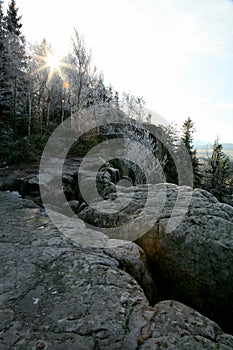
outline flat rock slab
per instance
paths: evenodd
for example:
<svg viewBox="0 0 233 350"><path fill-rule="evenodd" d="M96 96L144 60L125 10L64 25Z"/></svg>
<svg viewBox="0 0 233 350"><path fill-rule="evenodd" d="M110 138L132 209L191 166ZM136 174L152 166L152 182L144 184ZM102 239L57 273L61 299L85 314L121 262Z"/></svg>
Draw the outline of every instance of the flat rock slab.
<svg viewBox="0 0 233 350"><path fill-rule="evenodd" d="M220 349L229 350L233 348L233 337L222 332L216 324L192 309L175 301L158 302L154 307L150 306L143 289L148 288L156 293L142 250L132 243L125 246L111 249L89 248L80 245L61 234L50 222L47 216L31 201L22 199L11 193L0 192L0 257L1 261L0 280L0 349L9 350L41 349L62 350L132 349ZM129 260L130 253L134 262L133 267ZM138 266L139 270L135 271L134 266Z"/></svg>

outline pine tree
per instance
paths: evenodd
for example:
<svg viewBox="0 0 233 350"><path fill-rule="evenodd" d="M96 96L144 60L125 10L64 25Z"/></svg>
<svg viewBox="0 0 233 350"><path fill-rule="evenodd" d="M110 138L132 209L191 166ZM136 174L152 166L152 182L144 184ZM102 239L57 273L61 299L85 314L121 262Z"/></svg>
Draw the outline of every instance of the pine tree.
<svg viewBox="0 0 233 350"><path fill-rule="evenodd" d="M9 5L6 15L4 19L5 23L4 54L4 65L3 69L4 73L5 85L4 89L5 93L4 97L5 103L5 112L8 117L8 122L13 131L14 138L16 138L16 133L21 129L22 116L25 111L26 91L27 91L26 84L26 74L25 70L26 66L25 40L21 32L22 25L20 16L18 16L18 9L14 0L12 0Z"/></svg>
<svg viewBox="0 0 233 350"><path fill-rule="evenodd" d="M213 147L212 154L208 159L208 160L204 174L203 181L203 188L211 193L220 201L225 201L228 196L232 196L233 192L233 171L231 163L229 158L223 151L223 146L219 143L219 139L217 138L214 143Z"/></svg>
<svg viewBox="0 0 233 350"><path fill-rule="evenodd" d="M162 127L162 131L161 138L162 141L161 146L161 159L164 159L165 161L164 171L166 179L166 182L171 183L178 184L179 181L177 167L174 160L178 158L179 144L180 140L176 124L172 123L166 127Z"/></svg>
<svg viewBox="0 0 233 350"><path fill-rule="evenodd" d="M6 28L8 32L13 34L17 37L20 37L21 35L21 31L22 25L20 21L21 21L22 16L18 16L18 7L17 9L15 0L11 0L11 1L7 10L6 21Z"/></svg>
<svg viewBox="0 0 233 350"><path fill-rule="evenodd" d="M193 134L195 130L194 125L190 117L188 117L188 119L183 123L182 130L182 134L181 139L185 146L189 154L191 160L193 171L193 177L194 187L199 187L201 183L201 175L199 167L200 167L198 159L196 155L196 149L194 148L193 141Z"/></svg>
<svg viewBox="0 0 233 350"><path fill-rule="evenodd" d="M5 76L4 72L5 62L5 24L3 10L3 2L4 1L0 0L0 122L3 123L3 119L4 101L4 88ZM2 129L2 125L1 124L1 129Z"/></svg>
<svg viewBox="0 0 233 350"><path fill-rule="evenodd" d="M3 5L3 0L0 0L0 53L2 53L3 46L4 42L4 22Z"/></svg>

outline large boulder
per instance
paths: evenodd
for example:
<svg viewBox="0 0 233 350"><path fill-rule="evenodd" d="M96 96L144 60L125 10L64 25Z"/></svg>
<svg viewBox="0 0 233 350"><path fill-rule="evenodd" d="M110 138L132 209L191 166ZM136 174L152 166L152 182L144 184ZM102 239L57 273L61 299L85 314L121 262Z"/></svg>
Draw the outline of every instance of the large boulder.
<svg viewBox="0 0 233 350"><path fill-rule="evenodd" d="M227 331L233 333L233 216L233 207L219 202L215 197L206 191L198 189L193 191L190 187L167 184L159 184L155 185L143 185L132 188L122 189L118 187L117 198L111 198L107 201L101 202L96 205L97 211L91 207L86 207L79 216L91 225L102 227L105 222L108 227L114 227L122 224L121 234L133 240L142 247L148 258L157 288L160 300L169 299L174 299L189 305L219 323ZM149 229L140 235L140 229L138 234L138 227L142 227L142 222L148 223ZM124 208L113 215L106 209L116 209L120 202ZM127 226L123 225L133 219L130 234ZM134 192L129 202L129 191ZM99 214L105 211L108 215ZM142 221L136 221L141 217Z"/></svg>
<svg viewBox="0 0 233 350"><path fill-rule="evenodd" d="M188 208L182 208L182 205L172 214L177 197L179 187L169 185L167 189L166 204L159 218L152 228L144 236L136 241L144 250L151 263L155 280L158 287L160 298L167 298L181 301L193 307L219 323L226 330L233 333L233 207L218 202L216 198L209 193L198 189L193 191L189 188L184 187L181 195L187 198L191 195ZM173 214L174 221L180 223L172 230L168 230L168 223Z"/></svg>
<svg viewBox="0 0 233 350"><path fill-rule="evenodd" d="M0 280L0 348L6 350L42 349L53 350L73 349L86 350L104 349L108 350L123 349L127 350L146 349L212 349L229 350L233 348L233 337L223 333L219 326L189 307L174 301L158 302L154 307L150 306L143 289L150 289L149 298L153 294L157 300L155 287L146 263L144 252L133 243L128 243L124 246L113 248L95 248L85 247L61 234L50 222L47 216L32 202L22 199L11 193L0 192L1 241L0 252L1 261Z"/></svg>

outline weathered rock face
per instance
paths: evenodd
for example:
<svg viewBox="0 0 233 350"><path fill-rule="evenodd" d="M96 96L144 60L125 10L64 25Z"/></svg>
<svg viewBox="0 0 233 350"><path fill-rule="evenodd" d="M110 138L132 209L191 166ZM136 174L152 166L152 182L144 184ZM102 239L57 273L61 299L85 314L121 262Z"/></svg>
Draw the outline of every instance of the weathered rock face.
<svg viewBox="0 0 233 350"><path fill-rule="evenodd" d="M1 268L0 275L0 349L8 350L42 349L56 350L73 349L85 350L108 349L191 349L216 349L229 350L233 348L233 337L225 334L216 324L185 305L172 301L160 302L151 308L142 288L149 290L148 296L152 303L152 295L156 299L155 287L150 275L144 253L133 243L128 243L124 246L116 248L95 249L82 246L62 235L50 222L43 212L32 202L21 199L10 193L0 192L0 212L1 224L0 237L1 243L0 250Z"/></svg>
<svg viewBox="0 0 233 350"><path fill-rule="evenodd" d="M192 191L190 187L180 187L170 184L164 185L149 185L150 198L144 213L145 221L153 219L156 207L166 198L165 204L150 230L140 238L136 239L136 243L142 247L150 261L153 275L156 282L160 300L173 299L186 303L217 322L228 331L233 333L233 224L233 207L220 203L208 192L201 190ZM146 192L146 186L139 186L129 206L118 214L117 219L109 214L108 228L119 223L121 217L126 221L132 216L139 215L145 204ZM98 226L102 226L104 218L87 206L81 214L82 218L91 224ZM128 197L127 192L120 191L116 200L109 200L109 207L113 208L115 202L127 203ZM98 209L108 208L108 201L104 204L100 203ZM169 229L174 226L173 230Z"/></svg>
<svg viewBox="0 0 233 350"><path fill-rule="evenodd" d="M142 247L152 263L155 279L159 288L160 297L175 299L181 301L190 305L211 318L220 322L221 326L233 333L233 236L233 208L225 204L218 203L217 199L205 191L195 190L192 194L191 201L187 212L180 223L173 231L169 233L166 228L173 208L176 196L177 188L174 187L167 190L167 201L163 212L154 227L136 242ZM189 194L190 189L184 190L184 196ZM178 220L183 211L181 209L180 213L176 213Z"/></svg>
<svg viewBox="0 0 233 350"><path fill-rule="evenodd" d="M142 343L140 349L172 349L170 350L182 349L186 350L193 349L227 349L231 347L232 336L225 334L219 333L219 327L213 322L209 320L196 311L178 302L168 300L156 304L154 308L149 311L144 312L144 317L147 315L149 321L143 328L141 332L141 338Z"/></svg>

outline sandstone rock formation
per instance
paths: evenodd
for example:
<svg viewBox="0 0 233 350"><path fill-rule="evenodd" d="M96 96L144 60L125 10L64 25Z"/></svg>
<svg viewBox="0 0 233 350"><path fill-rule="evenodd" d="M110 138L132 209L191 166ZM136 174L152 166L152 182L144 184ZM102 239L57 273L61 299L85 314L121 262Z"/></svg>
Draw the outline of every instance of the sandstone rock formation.
<svg viewBox="0 0 233 350"><path fill-rule="evenodd" d="M192 309L176 301L163 301L151 306L144 293L144 289L152 304L153 294L156 303L157 299L155 287L146 263L144 252L133 243L128 243L124 246L116 248L87 248L61 234L50 222L45 213L29 200L23 200L12 193L0 192L0 215L1 221L0 238L1 242L0 249L1 268L0 273L0 349L9 350L41 349L54 350L71 350L122 349L126 350L147 349L214 349L229 350L233 348L233 337L224 333L216 324Z"/></svg>
<svg viewBox="0 0 233 350"><path fill-rule="evenodd" d="M233 207L218 202L216 198L204 190L193 190L189 187L180 187L171 184L159 185L139 186L134 189L135 193L129 205L127 203L129 196L126 190L118 190L118 198L114 200L110 198L106 203L99 203L99 213L103 208L112 207L118 202L126 204L126 208L115 216L108 215L107 226L116 225L133 218L142 216L145 222L151 222L151 227L143 236L136 239L136 243L142 247L149 260L158 291L160 300L173 299L186 303L218 322L228 331L233 333L233 214ZM106 218L96 212L91 207L86 207L79 216L94 226L101 226ZM151 197L145 202L149 191ZM122 231L128 238L130 233ZM156 213L156 208L161 209L160 213ZM136 220L133 228L136 230Z"/></svg>
<svg viewBox="0 0 233 350"><path fill-rule="evenodd" d="M144 250L152 265L156 282L159 287L159 293L162 298L170 298L184 302L218 322L228 331L233 333L233 221L233 207L218 202L215 197L203 190L193 190L192 195L188 210L183 217L182 210L177 212L175 219L179 221L179 215L182 219L178 226L171 232L167 232L167 226L174 204L177 192L177 187L169 185L167 192L167 201L159 220L155 223L154 227L141 238L137 242ZM188 196L190 189L184 188L183 195Z"/></svg>

